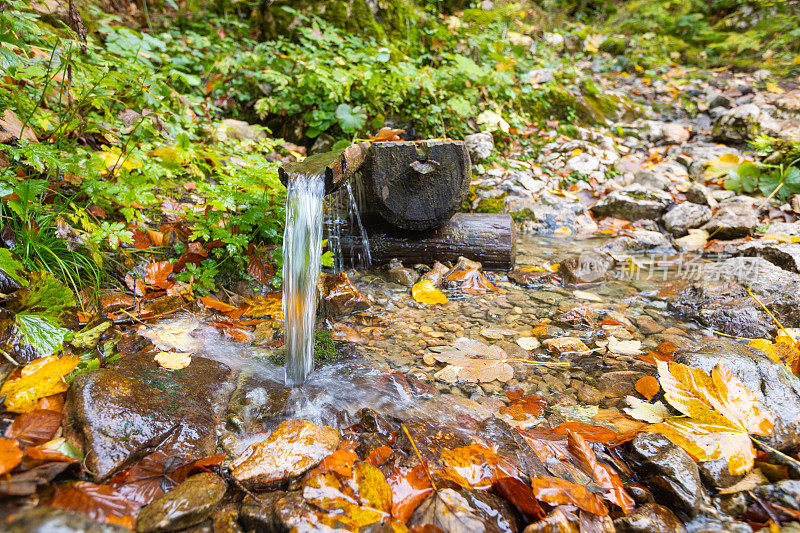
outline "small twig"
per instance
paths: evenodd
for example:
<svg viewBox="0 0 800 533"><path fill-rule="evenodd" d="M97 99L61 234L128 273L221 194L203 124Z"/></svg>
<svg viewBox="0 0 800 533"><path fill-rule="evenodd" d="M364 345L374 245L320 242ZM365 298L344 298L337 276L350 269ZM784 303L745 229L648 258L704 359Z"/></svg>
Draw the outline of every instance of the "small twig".
<svg viewBox="0 0 800 533"><path fill-rule="evenodd" d="M408 438L417 457L425 472L434 491L438 493L438 488L437 488L430 471L427 465L427 462L423 460L414 440L411 435L404 423L401 423L401 427Z"/></svg>
<svg viewBox="0 0 800 533"><path fill-rule="evenodd" d="M4 357L15 366L22 366L18 362L11 357L5 350L0 350L0 354Z"/></svg>
<svg viewBox="0 0 800 533"><path fill-rule="evenodd" d="M764 199L764 201L756 208L759 210L763 208L777 193L785 184L785 182L781 182L772 192L769 196Z"/></svg>
<svg viewBox="0 0 800 533"><path fill-rule="evenodd" d="M791 339L796 340L786 329L781 323L769 310L765 305L758 297L753 294L749 287L747 287L747 291L750 296L757 301L766 312L780 328L784 333L787 336Z"/></svg>
<svg viewBox="0 0 800 533"><path fill-rule="evenodd" d="M756 339L738 336L726 334L716 330L710 330L716 335L724 336L725 337L738 339L743 340L756 340Z"/></svg>
<svg viewBox="0 0 800 533"><path fill-rule="evenodd" d="M794 471L798 475L800 475L800 461L797 460L785 454L750 435L750 438L756 445L769 452L780 462Z"/></svg>

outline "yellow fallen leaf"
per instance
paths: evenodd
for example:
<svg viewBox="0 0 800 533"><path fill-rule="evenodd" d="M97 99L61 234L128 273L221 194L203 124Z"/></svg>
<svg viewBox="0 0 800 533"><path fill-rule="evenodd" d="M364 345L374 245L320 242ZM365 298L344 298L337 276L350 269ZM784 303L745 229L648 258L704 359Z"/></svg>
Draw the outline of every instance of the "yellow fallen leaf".
<svg viewBox="0 0 800 533"><path fill-rule="evenodd" d="M776 362L785 366L790 372L794 371L800 361L800 350L796 345L795 341L786 336L778 336L774 342L764 339L755 339L749 342L749 346L762 351L771 359Z"/></svg>
<svg viewBox="0 0 800 533"><path fill-rule="evenodd" d="M157 363L163 368L170 370L179 370L187 367L191 362L192 353L186 352L160 352L154 358Z"/></svg>
<svg viewBox="0 0 800 533"><path fill-rule="evenodd" d="M766 86L767 91L776 94L784 94L785 92L782 88L775 83L773 82L768 82L767 81Z"/></svg>
<svg viewBox="0 0 800 533"><path fill-rule="evenodd" d="M582 149L579 148L575 148L570 154L570 158L572 158L582 153Z"/></svg>
<svg viewBox="0 0 800 533"><path fill-rule="evenodd" d="M760 405L753 392L746 388L721 361L712 369L711 376L702 370L689 367L678 363L657 361L659 380L668 403L686 416L666 418L662 423L651 426L648 431L660 433L685 450L698 461L707 461L722 458L726 459L730 473L734 475L746 473L752 468L755 457L750 434L769 436L774 429L774 416Z"/></svg>
<svg viewBox="0 0 800 533"><path fill-rule="evenodd" d="M435 288L430 280L423 280L412 286L412 296L417 302L429 305L446 304L449 300L442 292Z"/></svg>
<svg viewBox="0 0 800 533"><path fill-rule="evenodd" d="M37 401L41 398L66 391L69 385L62 378L76 368L80 358L76 355L66 355L60 358L55 354L44 358L36 359L21 369L20 376L7 379L0 390L0 396L6 395L5 403L8 410L17 413L25 413L35 409Z"/></svg>
<svg viewBox="0 0 800 533"><path fill-rule="evenodd" d="M767 233L759 235L761 238L774 240L779 242L792 243L796 243L800 242L800 235L792 235L780 234Z"/></svg>
<svg viewBox="0 0 800 533"><path fill-rule="evenodd" d="M739 166L739 164L745 162L745 159L740 159L738 155L731 153L727 153L720 156L719 158L707 161L706 162L707 167L703 176L705 180L713 180L725 175L731 170Z"/></svg>

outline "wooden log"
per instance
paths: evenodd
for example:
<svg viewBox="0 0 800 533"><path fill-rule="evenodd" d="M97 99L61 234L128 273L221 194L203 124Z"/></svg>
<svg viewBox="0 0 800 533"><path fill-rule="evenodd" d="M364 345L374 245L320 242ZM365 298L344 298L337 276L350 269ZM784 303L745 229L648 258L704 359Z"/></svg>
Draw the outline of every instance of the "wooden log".
<svg viewBox="0 0 800 533"><path fill-rule="evenodd" d="M441 227L423 232L411 232L393 227L384 221L373 217L363 222L367 232L373 265L384 263L395 257L409 266L418 263L430 264L437 260L443 262L448 261L455 262L461 256L482 263L483 267L488 269L509 270L514 268L516 256L516 226L509 214L457 213ZM350 252L360 250L361 240L360 235L347 233L341 236L341 249L346 259L354 259L347 256Z"/></svg>
<svg viewBox="0 0 800 533"><path fill-rule="evenodd" d="M373 143L359 172L359 181L371 210L378 213L383 219L398 228L416 231L427 230L441 226L457 212L467 196L471 179L471 166L468 152L462 141L426 140L420 141L377 142Z"/></svg>
<svg viewBox="0 0 800 533"><path fill-rule="evenodd" d="M363 165L367 153L370 147L370 142L365 142L354 144L344 149L311 156L299 162L288 163L279 168L279 179L286 187L293 176L303 174L308 175L316 173L325 175L325 194L329 194L337 190L353 176Z"/></svg>

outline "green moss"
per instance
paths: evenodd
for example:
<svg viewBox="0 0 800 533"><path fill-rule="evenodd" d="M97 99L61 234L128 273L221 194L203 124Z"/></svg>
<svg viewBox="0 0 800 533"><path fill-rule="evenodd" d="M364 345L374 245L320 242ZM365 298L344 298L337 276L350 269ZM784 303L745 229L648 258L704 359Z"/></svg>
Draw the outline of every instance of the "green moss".
<svg viewBox="0 0 800 533"><path fill-rule="evenodd" d="M519 211L511 213L512 219L516 222L522 222L526 220L535 220L536 218L533 212L529 209L526 208Z"/></svg>
<svg viewBox="0 0 800 533"><path fill-rule="evenodd" d="M475 211L479 213L502 213L505 203L504 198L484 198L479 202L477 207Z"/></svg>
<svg viewBox="0 0 800 533"><path fill-rule="evenodd" d="M338 361L342 358L343 354L337 348L331 333L329 331L317 329L314 333L314 361L315 365L323 365ZM266 357L273 365L281 366L285 364L285 349L281 349Z"/></svg>
<svg viewBox="0 0 800 533"><path fill-rule="evenodd" d="M600 46L601 51L609 53L613 55L622 55L626 51L628 43L627 44L627 39L621 36L611 36L604 41Z"/></svg>

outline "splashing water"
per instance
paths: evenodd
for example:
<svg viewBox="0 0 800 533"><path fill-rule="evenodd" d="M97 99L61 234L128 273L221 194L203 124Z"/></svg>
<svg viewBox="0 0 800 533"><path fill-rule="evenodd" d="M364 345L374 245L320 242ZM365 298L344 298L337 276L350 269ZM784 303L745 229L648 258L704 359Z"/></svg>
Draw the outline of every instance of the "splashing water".
<svg viewBox="0 0 800 533"><path fill-rule="evenodd" d="M317 284L321 267L322 205L324 190L324 175L320 173L297 174L287 185L286 206L286 219L283 249L283 307L285 322L285 340L287 349L285 367L285 382L287 386L301 385L313 368L313 343L317 304Z"/></svg>

